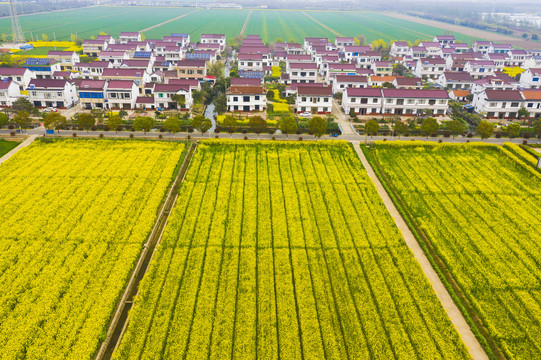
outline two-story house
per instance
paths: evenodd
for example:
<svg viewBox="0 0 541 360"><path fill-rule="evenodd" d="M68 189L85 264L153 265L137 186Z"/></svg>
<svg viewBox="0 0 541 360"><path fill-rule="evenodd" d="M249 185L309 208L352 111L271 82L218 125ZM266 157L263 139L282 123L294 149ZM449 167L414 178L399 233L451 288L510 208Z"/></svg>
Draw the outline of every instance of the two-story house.
<svg viewBox="0 0 541 360"><path fill-rule="evenodd" d="M101 51L98 57L99 61L106 61L111 63L112 67L119 67L121 63L125 60L127 60L130 58L128 54L126 52L122 51Z"/></svg>
<svg viewBox="0 0 541 360"><path fill-rule="evenodd" d="M489 76L494 75L495 71L496 71L496 67L493 61L487 60L469 60L464 67L464 71L468 72L472 77L474 79L478 79Z"/></svg>
<svg viewBox="0 0 541 360"><path fill-rule="evenodd" d="M368 88L368 80L366 76L362 76L354 75L355 76L347 75L336 75L332 82L333 93L343 92L346 88Z"/></svg>
<svg viewBox="0 0 541 360"><path fill-rule="evenodd" d="M178 62L176 66L179 78L184 78L188 79L191 78L196 79L200 79L200 80L204 79L207 74L206 61L204 60L189 60L185 59Z"/></svg>
<svg viewBox="0 0 541 360"><path fill-rule="evenodd" d="M17 99L21 97L21 94L19 86L16 82L8 78L3 79L5 80L0 81L0 107L8 107L12 106Z"/></svg>
<svg viewBox="0 0 541 360"><path fill-rule="evenodd" d="M107 108L112 109L122 109L127 110L136 108L136 101L139 94L139 88L137 84L133 81L129 80L109 80L106 89Z"/></svg>
<svg viewBox="0 0 541 360"><path fill-rule="evenodd" d="M469 73L464 71L459 72L445 72L439 76L436 80L436 84L448 89L465 90L471 90L473 83L473 79Z"/></svg>
<svg viewBox="0 0 541 360"><path fill-rule="evenodd" d="M31 79L35 78L35 74L27 68L18 68L0 67L0 78L3 82L7 79L12 80L18 86L21 91L26 89L31 80Z"/></svg>
<svg viewBox="0 0 541 360"><path fill-rule="evenodd" d="M121 32L119 38L119 43L122 44L126 44L133 41L137 42L141 42L142 40L141 33L137 32Z"/></svg>
<svg viewBox="0 0 541 360"><path fill-rule="evenodd" d="M432 110L435 116L442 116L446 114L448 110L448 103L449 97L446 90L435 90L429 89L425 90L409 89L382 89L383 99L382 114L389 115L421 115L425 109Z"/></svg>
<svg viewBox="0 0 541 360"><path fill-rule="evenodd" d="M265 111L266 107L266 94L262 86L246 86L232 85L226 93L227 101L227 108L229 112L235 112L239 111L244 112L261 111Z"/></svg>
<svg viewBox="0 0 541 360"><path fill-rule="evenodd" d="M62 71L72 71L74 64L75 64L80 62L80 58L78 53L73 51L49 51L47 57L49 59L57 59L60 63L60 67Z"/></svg>
<svg viewBox="0 0 541 360"><path fill-rule="evenodd" d="M317 63L298 63L288 62L286 68L287 72L289 76L291 82L308 83L315 83L317 79Z"/></svg>
<svg viewBox="0 0 541 360"><path fill-rule="evenodd" d="M348 114L353 110L356 114L363 115L375 115L380 114L383 100L382 94L382 90L378 88L348 88L344 90L342 101L342 107L345 113Z"/></svg>
<svg viewBox="0 0 541 360"><path fill-rule="evenodd" d="M201 34L201 43L205 44L209 43L214 44L219 44L220 46L221 51L223 51L226 45L226 38L225 34Z"/></svg>
<svg viewBox="0 0 541 360"><path fill-rule="evenodd" d="M385 76L389 76L392 75L393 67L393 66L392 62L388 61L374 61L376 62L372 63L371 68L374 72L375 75Z"/></svg>
<svg viewBox="0 0 541 360"><path fill-rule="evenodd" d="M472 46L473 51L482 53L483 55L488 53L490 52L489 50L490 46L491 48L492 42L488 41L475 41Z"/></svg>
<svg viewBox="0 0 541 360"><path fill-rule="evenodd" d="M409 44L405 41L396 41L391 44L390 51L390 55L393 57L397 58L401 58L407 55L410 50Z"/></svg>
<svg viewBox="0 0 541 360"><path fill-rule="evenodd" d="M59 61L55 59L39 58L28 58L21 67L26 68L34 73L36 79L51 79L54 73L61 70Z"/></svg>
<svg viewBox="0 0 541 360"><path fill-rule="evenodd" d="M106 109L106 96L107 80L85 80L87 79L81 81L78 87L78 95L82 108L86 110L99 109Z"/></svg>
<svg viewBox="0 0 541 360"><path fill-rule="evenodd" d="M524 101L524 106L529 113L529 116L537 119L541 117L541 89L536 89L534 90L522 90L522 94Z"/></svg>
<svg viewBox="0 0 541 360"><path fill-rule="evenodd" d="M524 105L524 100L519 90L485 90L481 92L474 94L472 104L476 112L484 115L489 118L517 118L518 110Z"/></svg>
<svg viewBox="0 0 541 360"><path fill-rule="evenodd" d="M80 77L84 79L100 79L105 69L114 67L111 63L107 61L94 61L89 63L76 63L74 67L74 71L79 71Z"/></svg>
<svg viewBox="0 0 541 360"><path fill-rule="evenodd" d="M155 84L154 89L154 97L156 106L160 109L190 109L193 103L191 87L187 84L174 84L170 83L168 84ZM181 103L177 98L178 96L181 100Z"/></svg>
<svg viewBox="0 0 541 360"><path fill-rule="evenodd" d="M44 107L69 108L78 102L76 85L70 80L48 79L32 79L29 84L28 91L29 101L33 103L35 107L41 108Z"/></svg>
<svg viewBox="0 0 541 360"><path fill-rule="evenodd" d="M84 40L82 45L83 49L83 54L88 56L91 57L98 57L101 51L106 50L108 45L108 43L104 40L97 40L88 39Z"/></svg>
<svg viewBox="0 0 541 360"><path fill-rule="evenodd" d="M520 85L525 88L530 88L541 89L541 68L530 68L522 72L520 76Z"/></svg>
<svg viewBox="0 0 541 360"><path fill-rule="evenodd" d="M102 79L115 80L127 80L134 81L141 90L145 83L149 82L149 74L144 69L116 68L105 68L101 76Z"/></svg>
<svg viewBox="0 0 541 360"><path fill-rule="evenodd" d="M395 88L400 89L422 89L423 87L423 83L421 78L413 77L396 77L391 83Z"/></svg>
<svg viewBox="0 0 541 360"><path fill-rule="evenodd" d="M298 113L303 112L307 112L322 114L330 113L332 108L332 87L330 86L323 87L315 86L302 86L297 89L297 95L295 105L295 109Z"/></svg>
<svg viewBox="0 0 541 360"><path fill-rule="evenodd" d="M263 56L260 54L238 54L238 71L263 71Z"/></svg>
<svg viewBox="0 0 541 360"><path fill-rule="evenodd" d="M433 42L435 42L439 43L441 47L452 47L455 43L455 37L452 35L438 35L434 37Z"/></svg>
<svg viewBox="0 0 541 360"><path fill-rule="evenodd" d="M437 58L433 57L435 58L430 58L418 60L414 71L412 72L418 77L425 79L435 79L444 73L446 67L446 63L445 59L441 58Z"/></svg>

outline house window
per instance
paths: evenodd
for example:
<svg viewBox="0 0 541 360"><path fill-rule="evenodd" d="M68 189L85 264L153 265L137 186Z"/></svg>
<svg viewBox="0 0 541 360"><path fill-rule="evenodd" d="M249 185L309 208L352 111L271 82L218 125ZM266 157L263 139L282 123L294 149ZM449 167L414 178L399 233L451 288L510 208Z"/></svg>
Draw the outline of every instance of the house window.
<svg viewBox="0 0 541 360"><path fill-rule="evenodd" d="M324 99L323 97L323 102L329 102L329 98L325 97Z"/></svg>
<svg viewBox="0 0 541 360"><path fill-rule="evenodd" d="M236 102L238 101L238 97L233 97L233 101Z"/></svg>
<svg viewBox="0 0 541 360"><path fill-rule="evenodd" d="M250 96L243 96L243 102L250 102Z"/></svg>
<svg viewBox="0 0 541 360"><path fill-rule="evenodd" d="M302 97L302 102L306 102L307 100L306 101L307 98L306 97Z"/></svg>
<svg viewBox="0 0 541 360"><path fill-rule="evenodd" d="M511 103L511 107L518 107L519 105L519 103L517 102L513 102L515 103Z"/></svg>
<svg viewBox="0 0 541 360"><path fill-rule="evenodd" d="M529 108L533 108L533 103L528 103L527 106Z"/></svg>
<svg viewBox="0 0 541 360"><path fill-rule="evenodd" d="M158 97L160 98L163 98L163 93L158 93Z"/></svg>
<svg viewBox="0 0 541 360"><path fill-rule="evenodd" d="M407 104L411 104L410 105L415 103L415 100L413 99L407 99Z"/></svg>
<svg viewBox="0 0 541 360"><path fill-rule="evenodd" d="M393 99L387 99L386 98L385 103L390 104L394 103L393 102Z"/></svg>
<svg viewBox="0 0 541 360"><path fill-rule="evenodd" d="M260 96L258 95L256 95L255 98L255 100L260 100Z"/></svg>
<svg viewBox="0 0 541 360"><path fill-rule="evenodd" d="M489 107L496 107L497 105L498 104L494 102L490 102L492 103L489 103Z"/></svg>
<svg viewBox="0 0 541 360"><path fill-rule="evenodd" d="M373 98L372 101L372 103L378 103L378 99L377 98Z"/></svg>

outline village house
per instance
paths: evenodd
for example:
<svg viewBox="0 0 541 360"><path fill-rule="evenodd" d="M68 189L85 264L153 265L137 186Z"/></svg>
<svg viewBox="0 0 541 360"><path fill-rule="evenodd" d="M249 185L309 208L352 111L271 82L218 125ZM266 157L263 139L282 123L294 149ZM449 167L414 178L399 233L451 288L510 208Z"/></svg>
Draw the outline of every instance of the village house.
<svg viewBox="0 0 541 360"><path fill-rule="evenodd" d="M266 94L262 86L246 86L232 85L227 92L226 96L227 98L227 110L230 112L235 112L239 111L244 112L261 111L265 111L266 107Z"/></svg>
<svg viewBox="0 0 541 360"><path fill-rule="evenodd" d="M75 63L79 63L80 59L79 54L73 51L49 51L47 57L49 59L57 59L60 63L60 69L63 71L72 70Z"/></svg>
<svg viewBox="0 0 541 360"><path fill-rule="evenodd" d="M439 85L444 88L451 89L464 90L468 90L472 88L473 83L473 79L469 73L464 71L458 72L450 72L446 71L438 77L435 82Z"/></svg>
<svg viewBox="0 0 541 360"><path fill-rule="evenodd" d="M462 102L467 102L468 100L468 96L471 94L469 90L453 90L449 91L449 96L453 101Z"/></svg>
<svg viewBox="0 0 541 360"><path fill-rule="evenodd" d="M475 41L472 46L472 50L475 52L479 52L483 54L483 55L488 53L490 52L489 49L492 44L492 42L488 41Z"/></svg>
<svg viewBox="0 0 541 360"><path fill-rule="evenodd" d="M36 79L51 79L54 72L60 71L61 69L59 61L55 59L39 58L28 58L21 67L26 68L34 73Z"/></svg>
<svg viewBox="0 0 541 360"><path fill-rule="evenodd" d="M389 76L392 75L393 67L393 66L392 62L388 61L376 61L372 63L371 68L374 72L375 75L385 76Z"/></svg>
<svg viewBox="0 0 541 360"><path fill-rule="evenodd" d="M471 91L474 94L480 93L486 90L515 90L519 88L519 83L512 79L499 74L493 76L487 77L480 79L474 80Z"/></svg>
<svg viewBox="0 0 541 360"><path fill-rule="evenodd" d="M315 83L317 79L317 63L298 63L288 62L286 66L286 71L289 75L291 83L297 82L302 83Z"/></svg>
<svg viewBox="0 0 541 360"><path fill-rule="evenodd" d="M487 60L471 60L466 63L464 67L464 71L468 72L472 77L474 79L478 79L489 76L494 75L496 67L493 61Z"/></svg>
<svg viewBox="0 0 541 360"><path fill-rule="evenodd" d="M371 69L373 64L377 61L381 61L382 57L381 56L381 52L377 51L368 51L361 54L359 54L356 60L356 63L359 68L367 69Z"/></svg>
<svg viewBox="0 0 541 360"><path fill-rule="evenodd" d="M491 43L488 48L488 53L507 53L513 49L512 45L508 44L499 44Z"/></svg>
<svg viewBox="0 0 541 360"><path fill-rule="evenodd" d="M508 52L507 51L508 58L504 65L507 67L524 67L526 62L530 57L530 56L527 51L524 50L512 49ZM499 68L502 69L503 67Z"/></svg>
<svg viewBox="0 0 541 360"><path fill-rule="evenodd" d="M109 80L106 89L107 108L117 110L122 109L127 110L136 108L136 101L139 94L139 88L137 84L133 81L129 80Z"/></svg>
<svg viewBox="0 0 541 360"><path fill-rule="evenodd" d="M142 89L145 83L149 82L149 74L145 70L141 69L132 69L122 68L124 69L116 68L105 68L101 76L102 79L115 80L130 80L135 82L140 89Z"/></svg>
<svg viewBox="0 0 541 360"><path fill-rule="evenodd" d="M410 49L409 44L405 41L396 41L391 44L390 51L390 55L393 57L397 58L401 58L405 56L409 53Z"/></svg>
<svg viewBox="0 0 541 360"><path fill-rule="evenodd" d="M434 116L442 116L446 114L448 110L448 103L449 97L446 90L439 90L395 89L384 89L382 91L383 97L382 114L389 115L420 115L426 110L432 110Z"/></svg>
<svg viewBox="0 0 541 360"><path fill-rule="evenodd" d="M189 84L178 84L170 83L168 84L155 84L154 89L154 101L158 109L166 110L189 109L191 108L193 103L192 94L192 90ZM179 96L180 102L175 98Z"/></svg>
<svg viewBox="0 0 541 360"><path fill-rule="evenodd" d="M46 79L32 79L29 84L28 91L29 101L33 103L35 107L41 108L46 107L65 108L69 108L78 102L77 91L75 84L70 80Z"/></svg>
<svg viewBox="0 0 541 360"><path fill-rule="evenodd" d="M189 78L202 80L206 77L207 73L206 62L205 60L182 60L177 63L176 67L178 74L178 78Z"/></svg>
<svg viewBox="0 0 541 360"><path fill-rule="evenodd" d="M451 46L455 44L455 37L452 35L439 35L434 37L433 42L437 42L442 47L453 47Z"/></svg>
<svg viewBox="0 0 541 360"><path fill-rule="evenodd" d="M261 54L238 54L238 71L263 71L263 58Z"/></svg>
<svg viewBox="0 0 541 360"><path fill-rule="evenodd" d="M219 44L220 46L220 50L223 51L226 45L226 38L225 34L201 34L201 43L204 44L209 44L207 43L214 44Z"/></svg>
<svg viewBox="0 0 541 360"><path fill-rule="evenodd" d="M86 110L99 109L106 109L106 94L107 80L82 80L78 87L78 95L82 109Z"/></svg>
<svg viewBox="0 0 541 360"><path fill-rule="evenodd" d="M330 84L335 77L339 75L343 75L352 76L356 75L356 68L355 64L339 63L332 63L328 65L328 71L324 74L325 78L324 80L325 84Z"/></svg>
<svg viewBox="0 0 541 360"><path fill-rule="evenodd" d="M302 86L297 89L297 95L295 105L295 109L297 113L306 112L325 114L330 113L332 108L332 87L330 86L323 87L315 86Z"/></svg>
<svg viewBox="0 0 541 360"><path fill-rule="evenodd" d="M501 119L508 118L516 118L519 109L523 106L524 100L519 90L485 90L474 95L472 103L476 112L486 116L488 118L497 118Z"/></svg>
<svg viewBox="0 0 541 360"><path fill-rule="evenodd" d="M396 77L391 83L395 88L400 89L422 89L423 87L423 83L421 78L413 77Z"/></svg>
<svg viewBox="0 0 541 360"><path fill-rule="evenodd" d="M8 107L12 106L17 99L21 97L21 94L19 86L16 82L8 78L3 79L5 80L0 81L0 107Z"/></svg>
<svg viewBox="0 0 541 360"><path fill-rule="evenodd" d="M354 75L355 76L347 75L336 75L333 80L332 83L333 94L343 91L348 88L364 88L368 87L368 80L366 76L362 76Z"/></svg>
<svg viewBox="0 0 541 360"><path fill-rule="evenodd" d="M440 75L444 73L446 67L446 63L445 59L441 58L430 58L426 59L418 60L415 70L413 71L414 75L423 79L437 79Z"/></svg>
<svg viewBox="0 0 541 360"><path fill-rule="evenodd" d="M530 68L522 72L520 76L520 83L522 87L526 88L530 88L541 89L541 68Z"/></svg>
<svg viewBox="0 0 541 360"><path fill-rule="evenodd" d="M119 38L119 43L122 44L126 44L129 42L133 42L133 41L137 42L141 42L142 40L141 33L137 32L121 32Z"/></svg>
<svg viewBox="0 0 541 360"><path fill-rule="evenodd" d="M75 64L74 69L75 71L79 71L81 78L86 79L100 79L105 69L113 67L111 63L107 61L94 61L89 63L79 63Z"/></svg>
<svg viewBox="0 0 541 360"><path fill-rule="evenodd" d="M425 48L427 53L425 57L433 57L438 56L439 51L440 53L441 45L437 42L426 42L424 41L419 44L420 47L424 47Z"/></svg>
<svg viewBox="0 0 541 360"><path fill-rule="evenodd" d="M374 87L382 87L387 83L392 84L396 77L394 76L383 76L373 75L369 77L369 86Z"/></svg>
<svg viewBox="0 0 541 360"><path fill-rule="evenodd" d="M26 89L31 80L31 79L35 78L35 74L27 68L18 68L0 67L0 80L4 81L9 80L13 81L18 86L21 91Z"/></svg>
<svg viewBox="0 0 541 360"><path fill-rule="evenodd" d="M186 33L173 33L169 36L165 36L163 37L163 41L172 42L179 46L183 47L187 46L190 42L190 34Z"/></svg>
<svg viewBox="0 0 541 360"><path fill-rule="evenodd" d="M107 61L111 63L112 67L119 67L121 63L125 60L129 59L129 55L126 52L122 51L101 51L98 57L99 61Z"/></svg>
<svg viewBox="0 0 541 360"><path fill-rule="evenodd" d="M107 49L108 44L106 41L102 40L96 40L86 39L85 41L84 39L82 46L83 50L83 54L88 56L91 57L98 57L99 53L102 51Z"/></svg>
<svg viewBox="0 0 541 360"><path fill-rule="evenodd" d="M344 90L342 101L342 107L346 115L349 114L353 108L353 111L359 115L376 115L381 113L382 99L382 93L381 89L371 88L348 88Z"/></svg>
<svg viewBox="0 0 541 360"><path fill-rule="evenodd" d="M524 101L524 106L529 113L529 116L536 119L541 117L541 89L536 89L534 90L522 90L522 94Z"/></svg>

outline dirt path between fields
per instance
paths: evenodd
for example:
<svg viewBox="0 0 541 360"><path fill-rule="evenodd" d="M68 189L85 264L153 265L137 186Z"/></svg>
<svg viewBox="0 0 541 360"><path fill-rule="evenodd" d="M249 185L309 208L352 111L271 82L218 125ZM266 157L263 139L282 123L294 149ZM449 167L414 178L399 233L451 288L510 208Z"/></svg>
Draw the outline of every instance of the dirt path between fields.
<svg viewBox="0 0 541 360"><path fill-rule="evenodd" d="M139 33L141 33L161 26L179 19L191 14L197 11L200 11L200 9L196 9L187 13L174 18L168 20L150 27L140 30Z"/></svg>
<svg viewBox="0 0 541 360"><path fill-rule="evenodd" d="M29 137L2 157L0 157L0 164L4 163L6 161L14 155L20 150L25 147L29 146L38 136L39 135L30 135Z"/></svg>
<svg viewBox="0 0 541 360"><path fill-rule="evenodd" d="M329 31L335 35L339 37L342 36L342 35L329 27L325 25L311 16L306 13L307 12L302 11L303 16L304 15L321 26Z"/></svg>
<svg viewBox="0 0 541 360"><path fill-rule="evenodd" d="M448 23L411 16L410 15L391 13L384 13L388 16L421 24L440 28L445 30L459 33L473 37L482 40L482 39L496 42L507 43L519 48L530 49L541 49L541 42L530 41L513 37L507 35L499 34L491 32Z"/></svg>
<svg viewBox="0 0 541 360"><path fill-rule="evenodd" d="M250 10L245 21L243 26L239 35L243 36L245 32L247 26L251 15L253 11L254 10Z"/></svg>
<svg viewBox="0 0 541 360"><path fill-rule="evenodd" d="M407 245L413 253L416 260L417 260L440 302L468 350L471 357L475 360L480 359L487 360L489 359L485 351L471 330L468 324L445 287L420 246L417 241L376 175L361 149L359 142L352 142L359 157L369 176L373 181L378 193L383 201L387 209L395 221L396 225L400 230Z"/></svg>

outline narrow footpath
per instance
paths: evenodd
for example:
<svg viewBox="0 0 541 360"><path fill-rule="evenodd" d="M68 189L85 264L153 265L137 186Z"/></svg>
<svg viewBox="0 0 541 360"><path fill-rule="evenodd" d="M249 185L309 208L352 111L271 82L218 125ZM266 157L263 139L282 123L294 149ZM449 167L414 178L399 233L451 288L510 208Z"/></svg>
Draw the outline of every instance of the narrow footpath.
<svg viewBox="0 0 541 360"><path fill-rule="evenodd" d="M341 108L336 99L333 99L332 108L332 113L336 118L336 120L340 127L342 131L342 135L347 135L352 136L359 135L353 130L352 123L348 121L346 116L343 112Z"/></svg>
<svg viewBox="0 0 541 360"><path fill-rule="evenodd" d="M189 15L197 11L201 11L198 9L176 17L163 22L152 26L141 30L140 29L139 33L142 33L153 29L161 26L179 19Z"/></svg>
<svg viewBox="0 0 541 360"><path fill-rule="evenodd" d="M329 31L335 35L339 37L342 36L341 34L324 24L314 18L306 13L307 12L302 11L303 16L304 15L316 23Z"/></svg>
<svg viewBox="0 0 541 360"><path fill-rule="evenodd" d="M421 248L417 241L376 175L361 149L359 142L352 142L357 153L369 176L375 184L377 191L402 234L407 245L413 253L415 257L445 310L447 314L468 350L471 356L475 360L480 359L487 360L489 359L483 348L471 330L468 324L445 287Z"/></svg>
<svg viewBox="0 0 541 360"><path fill-rule="evenodd" d="M30 135L27 139L20 144L2 157L0 159L0 164L4 163L7 160L23 148L28 146L40 135Z"/></svg>

